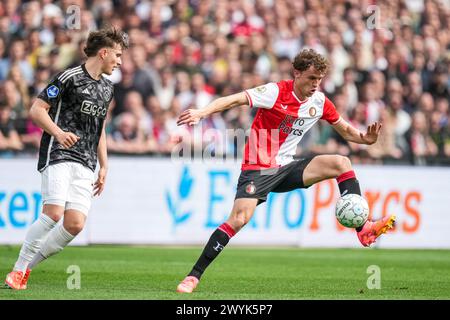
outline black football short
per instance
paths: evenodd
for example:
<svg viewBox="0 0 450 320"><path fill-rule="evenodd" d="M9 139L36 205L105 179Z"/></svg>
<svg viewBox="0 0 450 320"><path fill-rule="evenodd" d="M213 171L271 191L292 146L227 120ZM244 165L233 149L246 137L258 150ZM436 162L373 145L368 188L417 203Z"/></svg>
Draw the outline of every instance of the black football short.
<svg viewBox="0 0 450 320"><path fill-rule="evenodd" d="M242 170L239 179L235 199L244 198L254 198L259 200L258 204L267 201L267 195L271 192L281 193L290 191L301 188L307 188L310 186L305 186L303 182L303 171L312 159L313 158L307 158L305 159L296 160L282 167L262 170Z"/></svg>

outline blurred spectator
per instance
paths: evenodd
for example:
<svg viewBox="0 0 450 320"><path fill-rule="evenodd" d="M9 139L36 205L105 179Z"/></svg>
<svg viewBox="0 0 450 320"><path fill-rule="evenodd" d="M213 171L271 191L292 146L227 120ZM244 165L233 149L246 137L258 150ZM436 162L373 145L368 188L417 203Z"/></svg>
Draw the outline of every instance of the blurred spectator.
<svg viewBox="0 0 450 320"><path fill-rule="evenodd" d="M46 87L48 83L51 76L50 71L50 69L40 65L36 68L35 79L35 81L31 89L32 93L37 95L38 94Z"/></svg>
<svg viewBox="0 0 450 320"><path fill-rule="evenodd" d="M7 79L12 81L14 84L16 89L20 95L21 101L20 106L15 106L17 107L15 111L18 117L26 117L29 109L31 105L30 104L29 88L21 72L20 68L21 67L17 64L12 65L8 74Z"/></svg>
<svg viewBox="0 0 450 320"><path fill-rule="evenodd" d="M430 119L432 111L433 113L434 107L434 101L433 96L429 93L426 92L422 94L421 95L418 101L417 108L415 108L419 111L422 111L425 116L429 121Z"/></svg>
<svg viewBox="0 0 450 320"><path fill-rule="evenodd" d="M430 127L430 136L437 148L437 155L440 157L445 157L445 145L446 141L449 137L448 127L444 121L442 121L442 116L437 110L431 114Z"/></svg>
<svg viewBox="0 0 450 320"><path fill-rule="evenodd" d="M12 80L7 80L2 83L1 89L2 89L0 93L1 97L4 101L3 101L9 108L14 119L20 118L25 116L27 111L24 102L24 98L21 96L20 91Z"/></svg>
<svg viewBox="0 0 450 320"><path fill-rule="evenodd" d="M107 138L107 145L109 152L123 154L143 154L152 151L154 147L153 143L145 138L144 133L139 128L138 119L131 112L124 112L115 118L114 123L114 128L111 134Z"/></svg>
<svg viewBox="0 0 450 320"><path fill-rule="evenodd" d="M198 108L202 108L205 107L213 100L214 88L206 84L203 74L199 73L195 73L192 77L192 86L194 94L193 104Z"/></svg>
<svg viewBox="0 0 450 320"><path fill-rule="evenodd" d="M121 76L121 82L114 84L114 96L115 106L113 112L113 116L117 116L124 111L124 100L127 92L131 91L136 90L134 83L134 76L135 66L133 62L127 53L123 54L121 69L120 68Z"/></svg>
<svg viewBox="0 0 450 320"><path fill-rule="evenodd" d="M151 116L152 122L150 136L156 141L157 147L156 151L165 154L170 154L172 148L179 139L179 132L181 128L177 127L175 119L180 112L180 107L176 100L173 100L173 103L168 110L164 110L159 100L156 96L150 96L147 100L146 107Z"/></svg>
<svg viewBox="0 0 450 320"><path fill-rule="evenodd" d="M402 156L406 154L408 150L407 142L405 138L405 134L409 129L411 125L411 117L407 112L403 110L403 98L400 92L391 92L388 99L387 112L385 115L385 119L392 128L394 132L395 147L398 148Z"/></svg>
<svg viewBox="0 0 450 320"><path fill-rule="evenodd" d="M403 152L397 147L396 142L396 119L390 116L389 110L383 109L380 114L380 121L384 124L378 140L376 144L372 145L367 148L368 154L370 157L379 160L384 160L399 159L403 156Z"/></svg>
<svg viewBox="0 0 450 320"><path fill-rule="evenodd" d="M126 93L124 104L124 108L125 112L128 112L134 115L138 123L138 130L143 132L144 135L148 136L151 131L152 125L152 119L150 115L145 108L144 103L142 97L138 91L133 90Z"/></svg>
<svg viewBox="0 0 450 320"><path fill-rule="evenodd" d="M181 71L176 74L176 96L175 98L180 105L181 109L181 112L190 107L194 105L195 97L194 93L191 87L191 79L188 73Z"/></svg>
<svg viewBox="0 0 450 320"><path fill-rule="evenodd" d="M53 65L56 70L62 70L68 68L76 57L78 53L77 52L78 49L77 42L73 42L71 38L72 33L70 30L66 30L62 28L58 28L54 31L55 37L54 44L51 51L51 54L54 54L54 61Z"/></svg>
<svg viewBox="0 0 450 320"><path fill-rule="evenodd" d="M129 49L130 51L131 58L135 65L134 76L133 81L134 87L141 95L144 100L149 96L154 94L155 83L160 83L159 76L152 68L147 62L147 58L145 48L140 45L136 45Z"/></svg>
<svg viewBox="0 0 450 320"><path fill-rule="evenodd" d="M35 124L34 123L29 116L28 111L26 117L16 119L15 122L18 134L23 145L23 152L28 153L35 156L38 152L39 147L42 134L42 129ZM30 101L30 106L32 103Z"/></svg>
<svg viewBox="0 0 450 320"><path fill-rule="evenodd" d="M170 68L166 68L161 71L161 85L156 87L156 96L160 103L163 110L169 109L173 100L175 96L175 85L176 83L173 72Z"/></svg>
<svg viewBox="0 0 450 320"><path fill-rule="evenodd" d="M449 90L450 84L450 80L448 67L441 65L435 70L435 71L432 77L431 82L430 89L430 93L435 97L449 98L450 96L450 88Z"/></svg>
<svg viewBox="0 0 450 320"><path fill-rule="evenodd" d="M368 82L363 85L361 95L362 99L362 103L366 117L366 121L365 124L370 124L380 120L380 115L385 106L382 100L377 96L377 91L375 82Z"/></svg>
<svg viewBox="0 0 450 320"><path fill-rule="evenodd" d="M419 100L423 92L423 86L420 75L416 72L412 72L407 75L407 82L405 90L406 104L405 108L407 112L411 113L417 110Z"/></svg>
<svg viewBox="0 0 450 320"><path fill-rule="evenodd" d="M340 87L344 82L344 70L350 66L351 61L350 56L343 46L341 36L336 32L331 32L328 36L328 51L329 59L332 65L332 68L330 76L335 86Z"/></svg>
<svg viewBox="0 0 450 320"><path fill-rule="evenodd" d="M355 82L355 74L354 70L350 68L346 68L343 72L343 87L342 85L343 90L347 96L348 112L351 112L356 106L359 100L358 97L358 90L357 86Z"/></svg>
<svg viewBox="0 0 450 320"><path fill-rule="evenodd" d="M407 133L407 138L409 143L410 151L410 155L412 163L418 165L425 165L427 162L427 158L432 156L436 156L438 152L438 149L436 145L429 135L425 113L418 111L413 114L412 121L411 129Z"/></svg>
<svg viewBox="0 0 450 320"><path fill-rule="evenodd" d="M18 64L21 71L28 84L32 84L33 80L33 69L29 62L26 59L26 55L24 43L25 42L15 39L10 46L9 53L8 57L4 58L0 60L0 81L6 79L12 65Z"/></svg>
<svg viewBox="0 0 450 320"><path fill-rule="evenodd" d="M11 117L11 108L6 104L0 101L0 157L4 157L12 155L14 151L19 151L23 149L23 145L15 128L13 120Z"/></svg>

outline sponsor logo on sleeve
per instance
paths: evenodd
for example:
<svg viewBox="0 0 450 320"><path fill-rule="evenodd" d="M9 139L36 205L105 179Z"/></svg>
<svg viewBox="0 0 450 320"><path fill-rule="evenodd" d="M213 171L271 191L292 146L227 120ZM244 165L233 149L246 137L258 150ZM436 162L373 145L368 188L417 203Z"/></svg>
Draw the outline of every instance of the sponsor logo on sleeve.
<svg viewBox="0 0 450 320"><path fill-rule="evenodd" d="M256 92L260 93L261 94L267 91L267 90L266 86L260 86L256 88L255 87Z"/></svg>
<svg viewBox="0 0 450 320"><path fill-rule="evenodd" d="M47 88L47 95L49 98L53 98L57 97L59 92L59 88L57 86L53 85Z"/></svg>

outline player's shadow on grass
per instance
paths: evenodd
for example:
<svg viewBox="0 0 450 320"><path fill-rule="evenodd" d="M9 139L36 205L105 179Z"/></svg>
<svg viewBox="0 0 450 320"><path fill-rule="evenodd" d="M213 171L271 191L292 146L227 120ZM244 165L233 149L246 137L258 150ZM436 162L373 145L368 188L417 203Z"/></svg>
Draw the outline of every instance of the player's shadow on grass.
<svg viewBox="0 0 450 320"><path fill-rule="evenodd" d="M1 289L9 290L14 291L5 284L1 285L0 284L0 289Z"/></svg>

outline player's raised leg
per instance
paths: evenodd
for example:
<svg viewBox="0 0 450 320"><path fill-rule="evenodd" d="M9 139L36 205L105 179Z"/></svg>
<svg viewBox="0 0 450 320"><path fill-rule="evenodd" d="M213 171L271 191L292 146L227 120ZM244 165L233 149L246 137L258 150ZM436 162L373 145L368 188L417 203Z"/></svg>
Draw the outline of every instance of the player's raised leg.
<svg viewBox="0 0 450 320"><path fill-rule="evenodd" d="M26 289L26 283L30 272L29 265L35 255L39 252L46 237L63 215L64 211L64 207L59 205L49 204L45 204L43 207L43 212L36 221L32 224L27 233L23 244L20 251L18 259L15 264L12 272L7 275L5 282L7 286L13 289Z"/></svg>
<svg viewBox="0 0 450 320"><path fill-rule="evenodd" d="M303 172L303 180L305 185L308 186L327 179L336 178L338 183L339 189L342 196L348 193L361 194L359 183L352 168L351 161L347 157L339 155L320 155L313 158L305 168Z"/></svg>
<svg viewBox="0 0 450 320"><path fill-rule="evenodd" d="M341 196L348 194L356 194L361 195L359 183L352 168L351 161L346 157L338 155L321 155L313 158L306 167L303 173L303 180L305 185L308 186L326 179L335 178L337 180ZM395 216L391 215L383 218L377 221L372 221L368 220L363 226L356 229L358 238L363 246L369 246L376 241L377 238L388 230L392 228L395 221Z"/></svg>
<svg viewBox="0 0 450 320"><path fill-rule="evenodd" d="M247 224L250 220L258 203L258 199L248 198L241 198L235 200L232 212L226 222L221 225L213 232L202 253L191 271L185 279L178 285L177 292L184 293L191 293L196 287L201 277L205 270L224 248L232 237Z"/></svg>

